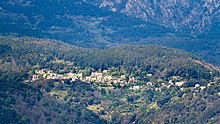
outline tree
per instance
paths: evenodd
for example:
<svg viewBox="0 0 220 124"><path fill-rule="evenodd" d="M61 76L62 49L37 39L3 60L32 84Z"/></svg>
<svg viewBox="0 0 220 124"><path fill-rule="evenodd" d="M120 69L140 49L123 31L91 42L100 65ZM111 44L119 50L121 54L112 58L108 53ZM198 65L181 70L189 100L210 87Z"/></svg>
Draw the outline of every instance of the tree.
<svg viewBox="0 0 220 124"><path fill-rule="evenodd" d="M104 97L106 95L106 91L103 87L101 90L101 93Z"/></svg>
<svg viewBox="0 0 220 124"><path fill-rule="evenodd" d="M101 110L98 112L102 115L106 115L106 114L105 110Z"/></svg>

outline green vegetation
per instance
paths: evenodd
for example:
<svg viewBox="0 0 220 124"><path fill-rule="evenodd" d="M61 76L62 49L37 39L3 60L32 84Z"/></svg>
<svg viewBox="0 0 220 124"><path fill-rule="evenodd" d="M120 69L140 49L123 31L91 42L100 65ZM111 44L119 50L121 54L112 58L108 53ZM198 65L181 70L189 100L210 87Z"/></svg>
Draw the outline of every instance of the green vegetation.
<svg viewBox="0 0 220 124"><path fill-rule="evenodd" d="M40 84L38 87L34 87L27 84L21 83L19 78L23 78L26 76L14 73L9 73L6 81L5 77L5 73L0 72L0 78L1 88L0 92L1 96L0 101L2 107L0 113L0 121L2 124L7 123L19 124L26 123L107 123L96 115L84 107L80 105L70 106L61 102L48 94L39 90ZM16 80L15 76L16 77L20 76Z"/></svg>
<svg viewBox="0 0 220 124"><path fill-rule="evenodd" d="M130 45L125 45L107 49L88 49L75 47L61 42L44 39L39 39L27 37L5 37L3 35L0 39L0 53L1 101L3 108L0 113L1 123L15 122L22 123L121 123L198 123L215 123L219 122L219 90L220 78L219 69L185 52L178 50L166 47L151 45L134 46ZM104 81L98 81L98 77L93 80L86 80L86 77L91 77L94 73L103 78L110 76L119 82L109 82L111 79ZM77 77L75 80L66 77L70 76Z"/></svg>
<svg viewBox="0 0 220 124"><path fill-rule="evenodd" d="M112 12L106 11L87 3L82 0L67 0L63 1L57 0L47 0L43 2L38 0L27 1L25 0L10 1L6 0L0 0L0 34L5 36L0 36L0 123L3 124L14 123L18 124L29 123L55 123L106 124L104 123L117 124L121 123L130 124L135 123L139 124L148 123L196 123L200 124L207 123L220 123L220 72L218 68L208 63L193 55L173 48L181 49L199 56L212 64L219 65L220 60L219 19L216 15L211 35L197 36L204 39L193 38L185 34L178 33L165 27L122 15L116 12ZM38 38L24 37L25 36L39 37ZM55 40L50 40L46 38L55 39Z"/></svg>

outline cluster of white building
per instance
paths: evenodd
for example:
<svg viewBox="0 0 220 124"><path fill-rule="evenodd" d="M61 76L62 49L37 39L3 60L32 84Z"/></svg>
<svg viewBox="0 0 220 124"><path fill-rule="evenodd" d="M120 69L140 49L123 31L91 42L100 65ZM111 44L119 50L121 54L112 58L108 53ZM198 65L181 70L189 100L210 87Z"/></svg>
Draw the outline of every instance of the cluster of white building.
<svg viewBox="0 0 220 124"><path fill-rule="evenodd" d="M53 71L45 69L41 69L43 70L36 70L34 75L32 77L32 81L40 80L39 79L41 76L44 79L52 80L55 79L71 79L72 81L81 80L81 81L89 83L89 82L104 83L115 83L126 84L134 82L136 82L135 78L130 76L128 80L126 80L126 76L124 75L119 76L115 77L115 76L108 75L108 70L104 70L103 72L92 72L90 76L83 76L83 74L81 73L67 73L63 75L54 73Z"/></svg>
<svg viewBox="0 0 220 124"><path fill-rule="evenodd" d="M188 82L185 80L180 81L176 81L176 82L172 80L171 79L168 83L167 88L170 88L172 86L176 86L180 87L184 85L184 84ZM203 90L208 87L209 87L215 83L216 82L212 82L208 84L206 85L208 86L202 86L199 84L195 84L195 86L190 88L194 89L198 89ZM177 76L173 76L173 79L179 79L182 77ZM183 91L185 89L183 87L179 89Z"/></svg>
<svg viewBox="0 0 220 124"><path fill-rule="evenodd" d="M43 70L36 70L34 75L32 77L32 81L34 81L39 80L40 76L45 79L51 80L56 79L72 79L72 81L78 80L82 79L82 75L83 77L82 73L77 74L75 73L68 73L65 75L58 74L53 72L53 71L45 69L41 69Z"/></svg>
<svg viewBox="0 0 220 124"><path fill-rule="evenodd" d="M108 74L108 70L105 70L101 72L92 72L90 76L83 76L83 73L67 73L63 75L55 73L52 71L47 69L44 69L40 70L36 70L34 75L32 75L32 81L35 81L40 79L40 77L44 79L52 80L57 79L70 79L73 81L79 80L84 82L91 83L89 82L102 83L107 83L110 87L112 83L117 84L119 83L122 86L126 84L133 83L137 82L138 81L134 78L136 77L126 77L125 75L117 76L112 76ZM183 80L179 81L173 81L175 80L179 80L182 78L178 76L173 76L171 80L168 82L168 86L163 83L162 85L168 87L166 88L170 88L172 86L176 86L181 87L181 90L185 90L184 89L182 86L188 81ZM203 90L207 87L211 86L212 83L211 83L206 86L201 86L198 84L196 84L194 88ZM141 86L132 86L131 85L130 90L139 90L144 88ZM153 83L151 82L146 82L147 86L153 86ZM154 90L158 91L161 91L161 88L157 88ZM149 76L153 76L150 74L146 75ZM129 79L126 79L127 78Z"/></svg>

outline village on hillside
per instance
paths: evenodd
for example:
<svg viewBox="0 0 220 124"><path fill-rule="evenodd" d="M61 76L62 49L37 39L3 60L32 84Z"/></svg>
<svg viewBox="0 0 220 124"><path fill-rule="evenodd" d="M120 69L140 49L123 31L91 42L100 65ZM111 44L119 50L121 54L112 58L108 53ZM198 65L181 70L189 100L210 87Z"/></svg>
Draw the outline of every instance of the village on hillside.
<svg viewBox="0 0 220 124"><path fill-rule="evenodd" d="M182 87L187 81L183 78L179 76L172 76L169 80L169 82L166 82L160 79L159 87L157 86L156 88L155 83L153 80L146 82L141 81L140 82L139 77L134 77L127 75L121 75L113 76L110 72L109 74L109 70L98 71L90 72L92 73L86 75L82 73L84 70L75 73L71 72L60 74L56 73L49 69L42 69L40 70L35 70L34 75L33 73L31 81L34 82L41 79L52 80L68 80L71 82L78 81L76 80L81 81L87 83L92 83L99 86L99 87L103 87L114 88L113 86L118 86L118 88L124 87L125 86L129 86L129 90L133 90L150 89L148 88L161 92L162 88L166 88L168 89L173 86L180 87L180 91L184 91L185 87ZM210 86L215 83L214 82L210 82L207 86L200 86L199 84L195 84L195 87L190 87L190 89L195 89L196 91L200 90L204 90L206 87ZM153 74L146 74L146 78L153 78Z"/></svg>

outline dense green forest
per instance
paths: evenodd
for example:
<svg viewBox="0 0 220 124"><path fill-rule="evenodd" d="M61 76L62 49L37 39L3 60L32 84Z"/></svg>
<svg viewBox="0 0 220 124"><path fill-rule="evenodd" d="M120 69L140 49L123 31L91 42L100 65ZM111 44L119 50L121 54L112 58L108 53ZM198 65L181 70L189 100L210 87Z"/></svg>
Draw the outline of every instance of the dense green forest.
<svg viewBox="0 0 220 124"><path fill-rule="evenodd" d="M2 107L0 115L1 123L99 123L219 123L219 109L220 73L218 68L199 59L183 51L171 48L154 45L142 45L138 46L126 45L105 49L93 49L81 48L53 40L24 37L0 36L0 61L1 103ZM118 80L123 80L121 76L129 77L134 77L136 81L124 84L118 83L109 83L85 82L81 80L57 79L48 79L41 77L35 81L32 79L32 75L36 73L36 70L43 70L48 69L62 76L69 73L83 73L83 75L88 76L95 72L109 71L106 75L121 78ZM181 81L185 83L180 86L174 84Z"/></svg>
<svg viewBox="0 0 220 124"><path fill-rule="evenodd" d="M151 38L141 41L140 42L140 43L145 44L154 44L159 45L166 46L183 50L193 54L200 57L208 62L213 64L219 66L220 58L220 40L201 39L181 38L177 38L173 37L174 38L166 37L168 38L163 37L165 38Z"/></svg>
<svg viewBox="0 0 220 124"><path fill-rule="evenodd" d="M91 112L84 107L79 105L73 106L69 106L50 96L33 87L26 84L23 84L19 79L19 78L23 78L26 76L24 75L15 74L11 73L10 75L5 75L5 73L1 73L1 77L0 81L1 85L1 108L0 119L1 124L6 124L10 123L15 124L20 123L18 124L29 123L105 123L107 122L99 118L99 116ZM7 78L4 76L8 76Z"/></svg>

